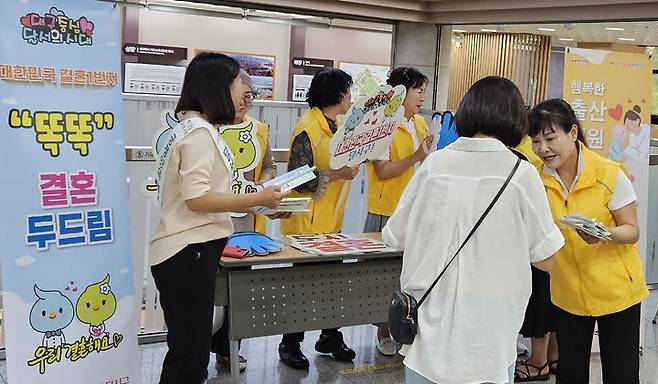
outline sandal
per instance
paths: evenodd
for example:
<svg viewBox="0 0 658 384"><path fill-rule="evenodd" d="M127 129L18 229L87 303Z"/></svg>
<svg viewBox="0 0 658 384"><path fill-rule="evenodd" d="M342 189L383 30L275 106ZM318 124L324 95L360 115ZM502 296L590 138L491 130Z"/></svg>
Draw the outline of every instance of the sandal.
<svg viewBox="0 0 658 384"><path fill-rule="evenodd" d="M216 355L217 370L219 371L221 369L230 371L230 360L228 356L224 356ZM238 363L239 368L239 372L243 372L246 370L247 364L246 366L247 360L244 356L239 355L239 365Z"/></svg>
<svg viewBox="0 0 658 384"><path fill-rule="evenodd" d="M526 368L524 369L515 368L514 382L519 382L542 381L548 381L550 377L550 373L542 374L542 373L547 367L550 370L548 362L541 366L535 366L526 361L518 363L518 366ZM530 367L534 368L538 371L536 375L531 375Z"/></svg>
<svg viewBox="0 0 658 384"><path fill-rule="evenodd" d="M550 361L549 359L548 363L549 367L549 374L557 375L558 365L558 360Z"/></svg>

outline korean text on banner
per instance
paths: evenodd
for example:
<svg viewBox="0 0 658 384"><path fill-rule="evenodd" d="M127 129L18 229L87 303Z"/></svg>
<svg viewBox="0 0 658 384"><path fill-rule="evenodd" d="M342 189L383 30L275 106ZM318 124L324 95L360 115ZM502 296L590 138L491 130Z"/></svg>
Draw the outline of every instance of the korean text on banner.
<svg viewBox="0 0 658 384"><path fill-rule="evenodd" d="M643 259L646 260L646 246L650 135L651 88L651 63L648 55L572 48L568 48L565 57L564 80L563 89L564 99L569 102L582 126L588 147L605 157L624 164L638 197L638 213L641 230L639 249Z"/></svg>
<svg viewBox="0 0 658 384"><path fill-rule="evenodd" d="M4 325L9 382L22 383L138 383L137 316L128 225L127 189L122 126L123 121L120 76L120 33L119 12L108 3L80 0L62 2L6 0L2 2L0 17L0 134L3 144L1 163L6 164L0 209L3 215L0 225Z"/></svg>

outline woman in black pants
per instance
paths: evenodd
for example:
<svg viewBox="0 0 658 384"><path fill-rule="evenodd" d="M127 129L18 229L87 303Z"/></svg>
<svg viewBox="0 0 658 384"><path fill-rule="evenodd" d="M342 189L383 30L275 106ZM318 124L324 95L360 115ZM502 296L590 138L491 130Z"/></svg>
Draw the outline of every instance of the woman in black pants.
<svg viewBox="0 0 658 384"><path fill-rule="evenodd" d="M197 384L205 382L209 358L215 285L219 257L233 229L229 212L242 211L255 206L276 207L284 195L278 187L271 187L257 193L238 195L231 194L232 155L221 139L217 127L232 123L236 110L242 106L244 89L238 76L239 66L236 61L224 55L213 53L201 53L192 60L187 69L180 99L176 108L177 119L181 122L162 143L156 163L156 181L159 187L160 218L157 230L150 244L150 263L168 330L167 339L168 351L165 357L160 380L160 384Z"/></svg>

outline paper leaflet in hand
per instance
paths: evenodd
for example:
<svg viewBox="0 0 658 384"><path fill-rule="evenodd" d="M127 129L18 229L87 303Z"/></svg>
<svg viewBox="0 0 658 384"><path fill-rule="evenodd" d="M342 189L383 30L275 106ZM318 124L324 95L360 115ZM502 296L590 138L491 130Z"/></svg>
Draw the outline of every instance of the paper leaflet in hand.
<svg viewBox="0 0 658 384"><path fill-rule="evenodd" d="M308 205L311 199L312 198L306 197L302 197L298 198L283 198L280 204L276 208L272 209L265 207L258 207L255 212L257 214L263 214L268 215L278 213L301 213L309 211Z"/></svg>
<svg viewBox="0 0 658 384"><path fill-rule="evenodd" d="M332 169L339 169L345 166L353 166L358 165L369 159L376 158L389 148L394 131L404 122L404 109L402 103L406 95L406 89L402 84L395 87L384 85L369 97L360 98L347 111L345 124L339 128L332 138L330 144L330 164Z"/></svg>
<svg viewBox="0 0 658 384"><path fill-rule="evenodd" d="M316 178L314 171L316 168L315 166L311 167L305 165L301 167L270 180L262 184L265 189L272 186L279 186L282 191L288 191Z"/></svg>
<svg viewBox="0 0 658 384"><path fill-rule="evenodd" d="M612 241L611 234L610 230L606 227L592 219L585 217L581 215L567 215L559 219L560 222L574 229L579 230L587 234L595 237L599 239L608 241Z"/></svg>
<svg viewBox="0 0 658 384"><path fill-rule="evenodd" d="M279 241L272 239L268 236L257 232L236 232L229 236L227 246L236 248L247 251L246 256L262 256L282 250L284 245Z"/></svg>

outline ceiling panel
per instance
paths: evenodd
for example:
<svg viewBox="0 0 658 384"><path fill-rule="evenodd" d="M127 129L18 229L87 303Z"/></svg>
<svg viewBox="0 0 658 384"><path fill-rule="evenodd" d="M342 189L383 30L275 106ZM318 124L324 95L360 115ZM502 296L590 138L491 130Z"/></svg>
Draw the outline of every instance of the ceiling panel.
<svg viewBox="0 0 658 384"><path fill-rule="evenodd" d="M484 29L502 32L539 34L552 36L554 45L574 46L579 42L596 42L629 44L649 46L658 46L658 21L652 22L619 22L597 23L571 23L549 24L527 24L505 25L497 24L454 26L452 31L480 32Z"/></svg>
<svg viewBox="0 0 658 384"><path fill-rule="evenodd" d="M298 12L321 13L359 18L374 18L388 20L399 20L425 22L441 24L476 24L486 22L523 23L551 20L556 21L597 21L621 19L628 20L658 20L658 1L640 0L269 0L265 1L251 0L195 0L199 2L244 7L294 10Z"/></svg>

